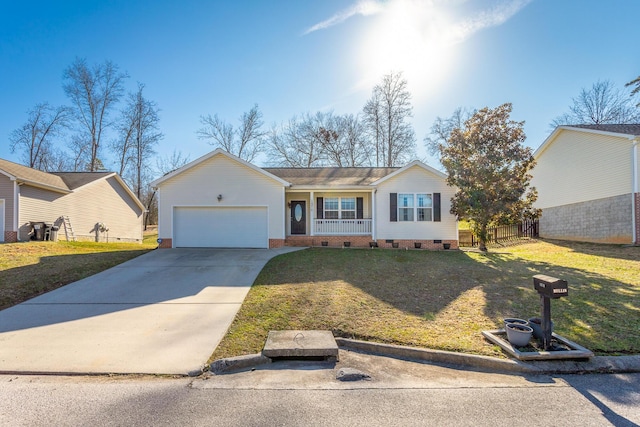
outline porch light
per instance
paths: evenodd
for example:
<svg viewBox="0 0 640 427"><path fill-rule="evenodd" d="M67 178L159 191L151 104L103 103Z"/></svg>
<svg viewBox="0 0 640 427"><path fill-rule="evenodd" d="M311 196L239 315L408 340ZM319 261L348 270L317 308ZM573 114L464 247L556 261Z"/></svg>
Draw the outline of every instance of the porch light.
<svg viewBox="0 0 640 427"><path fill-rule="evenodd" d="M218 202L220 202L222 199L223 197L220 193L217 197Z"/></svg>

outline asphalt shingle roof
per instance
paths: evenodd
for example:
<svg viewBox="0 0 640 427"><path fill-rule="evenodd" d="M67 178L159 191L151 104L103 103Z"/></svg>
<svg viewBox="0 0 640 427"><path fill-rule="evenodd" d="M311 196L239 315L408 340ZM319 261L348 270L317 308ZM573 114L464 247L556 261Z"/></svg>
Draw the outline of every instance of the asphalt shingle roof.
<svg viewBox="0 0 640 427"><path fill-rule="evenodd" d="M70 189L61 177L50 173L44 172L22 165L8 161L9 160L0 159L0 169L19 180L31 183L38 184L59 189L65 191L69 191Z"/></svg>
<svg viewBox="0 0 640 427"><path fill-rule="evenodd" d="M579 124L577 125L567 125L570 127L598 130L603 131L624 134L636 136L640 136L640 124Z"/></svg>
<svg viewBox="0 0 640 427"><path fill-rule="evenodd" d="M58 172L48 173L6 160L0 158L0 170L14 177L18 180L38 186L38 185L61 190L66 192L70 191L108 175L112 174L112 172Z"/></svg>
<svg viewBox="0 0 640 427"><path fill-rule="evenodd" d="M396 167L318 167L314 168L262 168L266 171L294 185L368 185L382 178L399 169Z"/></svg>
<svg viewBox="0 0 640 427"><path fill-rule="evenodd" d="M61 177L62 179L68 187L69 189L73 190L84 185L99 179L106 176L113 174L113 172L55 172L51 174Z"/></svg>

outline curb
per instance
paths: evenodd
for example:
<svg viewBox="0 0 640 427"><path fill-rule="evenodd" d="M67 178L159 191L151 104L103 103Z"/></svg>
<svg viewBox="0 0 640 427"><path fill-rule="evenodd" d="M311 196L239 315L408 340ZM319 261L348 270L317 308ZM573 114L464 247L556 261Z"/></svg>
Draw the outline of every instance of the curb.
<svg viewBox="0 0 640 427"><path fill-rule="evenodd" d="M249 368L265 364L269 364L273 361L260 353L255 354L246 355L215 360L209 367L208 372L215 374L223 374L230 371Z"/></svg>
<svg viewBox="0 0 640 427"><path fill-rule="evenodd" d="M596 373L640 373L640 356L595 356L587 360L524 361L500 359L493 357L411 347L370 342L343 338L335 338L336 342L341 349L349 350L412 361L429 362L445 365L452 365L486 371L519 374L573 374ZM210 364L209 370L211 374L217 375L266 364L272 363L272 359L259 353L248 355L219 359Z"/></svg>
<svg viewBox="0 0 640 427"><path fill-rule="evenodd" d="M493 357L467 354L444 351L377 343L341 338L335 338L340 348L362 351L378 355L413 360L426 361L436 363L462 366L490 371L529 374L571 374L594 373L633 373L640 372L640 356L595 356L587 360L524 361L499 359Z"/></svg>

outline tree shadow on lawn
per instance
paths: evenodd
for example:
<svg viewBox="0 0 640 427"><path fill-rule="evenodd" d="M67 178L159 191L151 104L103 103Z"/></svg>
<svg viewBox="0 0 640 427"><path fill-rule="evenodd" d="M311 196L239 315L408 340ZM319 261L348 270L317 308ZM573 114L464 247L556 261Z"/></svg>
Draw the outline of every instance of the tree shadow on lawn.
<svg viewBox="0 0 640 427"><path fill-rule="evenodd" d="M617 259L631 261L640 261L640 246L625 245L619 244L610 244L568 241L547 239L543 239L544 242L582 254L611 259Z"/></svg>
<svg viewBox="0 0 640 427"><path fill-rule="evenodd" d="M461 344L473 347L483 344L478 331L500 327L503 317L531 317L540 315L540 297L533 288L532 275L545 274L567 280L569 284L569 296L552 302L552 316L558 333L597 352L640 353L640 339L636 336L640 323L638 312L640 294L638 286L588 271L539 261L528 261L509 253L492 252L485 254L449 251L337 250L312 249L281 256L271 260L254 285L298 285L296 300L287 299L286 291L281 296L286 307L275 323L291 329L313 327L333 330L336 335L420 345L430 344L429 337L417 338L411 334L446 334L452 341L443 348L457 350L456 340L473 340L476 344ZM254 314L270 310L275 303L263 301L265 307L252 307ZM345 291L350 285L362 292ZM300 305L307 314L299 314ZM275 310L282 310L282 303Z"/></svg>

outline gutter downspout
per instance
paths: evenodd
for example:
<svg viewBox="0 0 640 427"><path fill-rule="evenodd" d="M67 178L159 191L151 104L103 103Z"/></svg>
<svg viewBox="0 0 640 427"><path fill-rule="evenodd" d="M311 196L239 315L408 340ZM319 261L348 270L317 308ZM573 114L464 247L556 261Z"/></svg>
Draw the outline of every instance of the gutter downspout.
<svg viewBox="0 0 640 427"><path fill-rule="evenodd" d="M640 197L640 192L639 188L638 161L639 161L638 154L638 145L640 141L640 137L636 137L633 142L632 167L632 177L633 181L632 186L632 223L633 221L632 236L633 244L637 244L640 243L638 240L637 230L638 220L638 213L636 207L636 197Z"/></svg>

